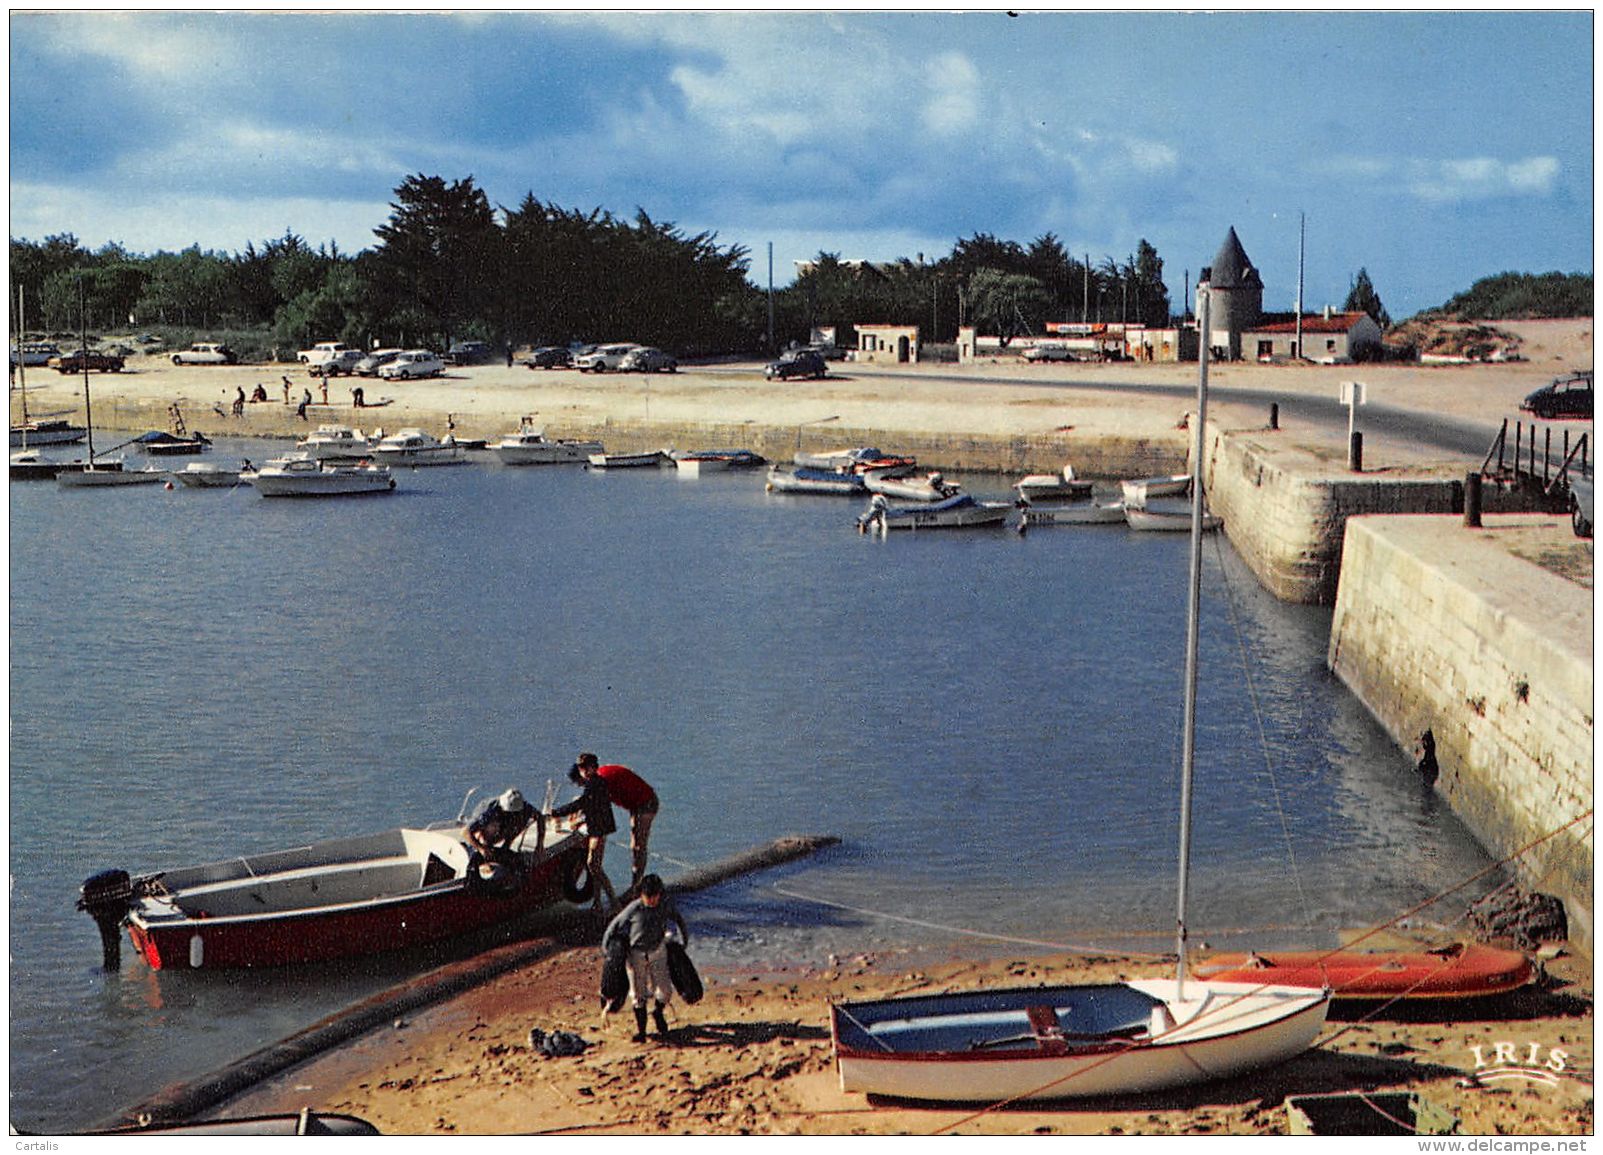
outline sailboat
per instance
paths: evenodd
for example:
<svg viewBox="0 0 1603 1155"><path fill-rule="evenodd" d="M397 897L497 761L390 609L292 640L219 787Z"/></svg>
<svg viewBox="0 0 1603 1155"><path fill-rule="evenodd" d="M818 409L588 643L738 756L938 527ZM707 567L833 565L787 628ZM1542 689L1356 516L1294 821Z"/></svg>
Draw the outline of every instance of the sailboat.
<svg viewBox="0 0 1603 1155"><path fill-rule="evenodd" d="M21 448L9 458L9 476L11 480L37 480L54 478L62 465L42 456L36 447L41 444L62 444L81 439L86 431L58 421L37 423L30 420L27 407L26 362L21 346L21 334L24 330L23 291L19 285L17 298L18 308L18 344L16 354L17 387L22 411L22 424L10 426L10 446Z"/></svg>
<svg viewBox="0 0 1603 1155"><path fill-rule="evenodd" d="M165 480L166 472L158 469L125 470L121 459L97 463L94 446L88 362L85 358L83 373L88 459L81 468L64 469L56 474L58 484L69 487L98 487L156 483ZM80 319L83 348L88 348L83 285L80 278Z"/></svg>
<svg viewBox="0 0 1603 1155"><path fill-rule="evenodd" d="M1193 485L1182 766L1175 977L1101 984L1002 988L831 1004L831 1033L842 1090L895 1098L941 1102L994 1103L1151 1092L1236 1075L1288 1060L1309 1047L1325 1022L1331 996L1327 989L1197 978L1188 974L1186 908L1190 849L1204 487ZM1208 291L1199 290L1201 331L1195 461L1203 461L1208 369Z"/></svg>

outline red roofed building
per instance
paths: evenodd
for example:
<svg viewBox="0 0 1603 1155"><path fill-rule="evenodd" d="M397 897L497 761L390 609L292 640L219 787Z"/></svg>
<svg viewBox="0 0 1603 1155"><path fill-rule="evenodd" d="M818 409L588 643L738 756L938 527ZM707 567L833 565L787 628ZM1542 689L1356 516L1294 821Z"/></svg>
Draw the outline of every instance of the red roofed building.
<svg viewBox="0 0 1603 1155"><path fill-rule="evenodd" d="M1242 331L1242 354L1260 361L1304 359L1324 363L1341 363L1365 360L1381 352L1382 332L1379 326L1368 314L1361 311L1339 312L1327 308L1322 314L1304 315L1299 323L1302 347L1298 348L1299 324L1296 318L1258 324Z"/></svg>

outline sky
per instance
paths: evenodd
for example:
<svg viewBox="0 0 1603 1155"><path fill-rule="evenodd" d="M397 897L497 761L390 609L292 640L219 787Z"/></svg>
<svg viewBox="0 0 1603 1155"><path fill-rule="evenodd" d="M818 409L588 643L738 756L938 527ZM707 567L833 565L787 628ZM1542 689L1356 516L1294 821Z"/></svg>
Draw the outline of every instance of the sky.
<svg viewBox="0 0 1603 1155"><path fill-rule="evenodd" d="M1157 249L1176 306L1233 227L1265 282L1264 308L1289 311L1298 299L1300 221L1305 223L1303 302L1308 311L1341 303L1362 267L1395 320L1435 306L1490 274L1593 271L1593 14L1589 11L966 12L866 11L310 12L280 11L12 11L10 18L10 236L33 241L68 232L92 250L113 241L136 254L198 246L230 254L289 233L351 253L371 247L407 174L473 179L496 206L515 207L528 195L564 208L652 218L748 251L750 280L785 285L798 262L828 251L848 260L936 259L978 232L1025 245L1050 232L1075 256L1126 261L1144 238Z"/></svg>

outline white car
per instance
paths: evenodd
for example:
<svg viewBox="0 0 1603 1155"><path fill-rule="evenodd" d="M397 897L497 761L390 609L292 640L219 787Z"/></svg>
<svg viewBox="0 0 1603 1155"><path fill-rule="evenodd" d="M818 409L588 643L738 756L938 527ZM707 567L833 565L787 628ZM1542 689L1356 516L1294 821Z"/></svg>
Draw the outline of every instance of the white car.
<svg viewBox="0 0 1603 1155"><path fill-rule="evenodd" d="M192 344L190 348L173 354L171 360L174 365L195 364L237 364L238 355L225 344L200 342Z"/></svg>
<svg viewBox="0 0 1603 1155"><path fill-rule="evenodd" d="M393 361L402 354L405 350L398 348L383 348L374 350L363 357L356 364L355 371L357 375L373 377L378 375L379 370L385 365Z"/></svg>
<svg viewBox="0 0 1603 1155"><path fill-rule="evenodd" d="M1025 360L1033 362L1059 361L1066 362L1074 359L1074 355L1066 346L1059 344L1045 343L1026 349L1023 355Z"/></svg>
<svg viewBox="0 0 1603 1155"><path fill-rule="evenodd" d="M307 364L321 362L343 352L349 348L345 343L336 341L328 341L314 344L311 348L299 351L296 355L300 361Z"/></svg>
<svg viewBox="0 0 1603 1155"><path fill-rule="evenodd" d="M306 363L308 372L314 375L321 375L333 376L342 374L349 375L354 373L358 364L365 358L362 352L356 349L347 348L316 360L310 360Z"/></svg>
<svg viewBox="0 0 1603 1155"><path fill-rule="evenodd" d="M600 346L589 352L582 354L574 359L574 367L585 372L601 372L620 369L625 358L638 347L632 343L620 343Z"/></svg>
<svg viewBox="0 0 1603 1155"><path fill-rule="evenodd" d="M428 350L411 350L400 353L395 359L384 365L378 371L378 375L381 379L388 380L422 378L439 375L445 366L439 356Z"/></svg>
<svg viewBox="0 0 1603 1155"><path fill-rule="evenodd" d="M651 372L667 372L672 373L677 371L677 361L659 349L652 347L637 347L630 350L621 361L619 368L626 371Z"/></svg>

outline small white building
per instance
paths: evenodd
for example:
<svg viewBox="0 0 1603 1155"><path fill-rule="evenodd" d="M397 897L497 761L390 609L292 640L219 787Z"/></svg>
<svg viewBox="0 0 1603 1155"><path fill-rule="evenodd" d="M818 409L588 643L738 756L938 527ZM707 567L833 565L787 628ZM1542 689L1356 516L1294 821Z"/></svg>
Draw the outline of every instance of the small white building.
<svg viewBox="0 0 1603 1155"><path fill-rule="evenodd" d="M1326 363L1343 363L1364 359L1381 351L1382 331L1374 319L1363 311L1339 312L1327 307L1323 313L1303 316L1300 324L1301 348L1298 344L1299 325L1296 318L1253 326L1243 330L1241 336L1243 353L1260 361L1301 359Z"/></svg>
<svg viewBox="0 0 1603 1155"><path fill-rule="evenodd" d="M859 324L855 326L858 342L855 360L905 363L918 361L920 341L918 326L887 324Z"/></svg>

